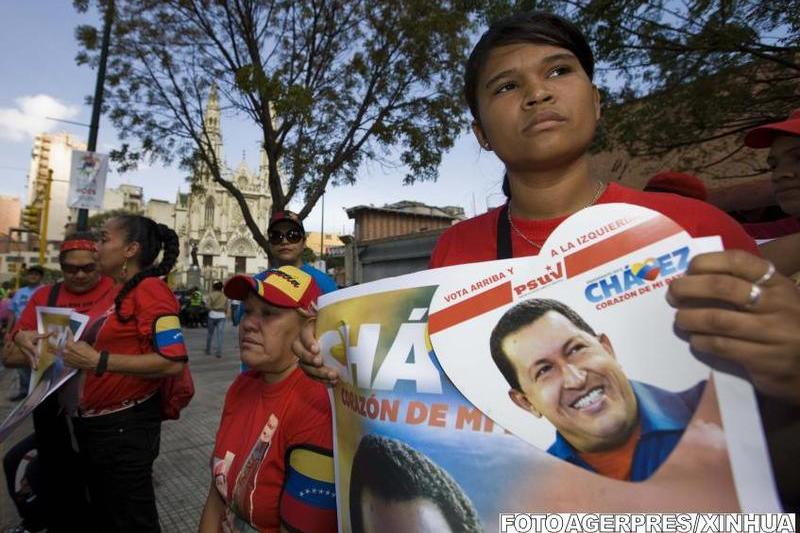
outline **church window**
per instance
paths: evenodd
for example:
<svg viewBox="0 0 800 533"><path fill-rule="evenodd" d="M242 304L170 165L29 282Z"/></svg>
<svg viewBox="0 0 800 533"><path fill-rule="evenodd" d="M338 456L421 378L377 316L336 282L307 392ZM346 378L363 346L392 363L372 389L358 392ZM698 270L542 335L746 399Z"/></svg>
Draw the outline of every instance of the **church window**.
<svg viewBox="0 0 800 533"><path fill-rule="evenodd" d="M215 210L214 201L213 197L209 197L206 202L205 209L205 225L206 227L214 225L214 220Z"/></svg>

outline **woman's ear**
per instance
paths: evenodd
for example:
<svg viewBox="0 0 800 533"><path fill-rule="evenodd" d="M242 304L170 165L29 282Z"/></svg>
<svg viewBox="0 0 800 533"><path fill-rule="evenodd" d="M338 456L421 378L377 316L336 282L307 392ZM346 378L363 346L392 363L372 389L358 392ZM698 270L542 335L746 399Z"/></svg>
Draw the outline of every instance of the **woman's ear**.
<svg viewBox="0 0 800 533"><path fill-rule="evenodd" d="M598 87L593 84L593 100L595 111L595 117L598 122L601 117L601 110L602 106L601 101L601 95Z"/></svg>
<svg viewBox="0 0 800 533"><path fill-rule="evenodd" d="M126 259L131 259L139 254L140 250L141 250L141 246L139 242L133 241L125 246L123 253Z"/></svg>
<svg viewBox="0 0 800 533"><path fill-rule="evenodd" d="M488 151L491 151L491 146L482 129L479 122L477 120L473 120L471 125L472 127L473 133L482 148Z"/></svg>

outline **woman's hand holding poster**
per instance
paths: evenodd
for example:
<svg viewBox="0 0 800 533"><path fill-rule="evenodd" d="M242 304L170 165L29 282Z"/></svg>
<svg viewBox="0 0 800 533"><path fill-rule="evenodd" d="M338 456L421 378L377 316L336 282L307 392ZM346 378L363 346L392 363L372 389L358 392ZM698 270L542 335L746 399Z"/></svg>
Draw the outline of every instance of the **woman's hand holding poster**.
<svg viewBox="0 0 800 533"><path fill-rule="evenodd" d="M65 366L63 360L63 351L69 332L75 340L79 339L88 321L89 316L75 312L71 308L48 307L36 307L37 317L37 332L44 337L37 344L37 368L32 371L30 386L27 398L17 405L0 425L0 442L4 440L38 405L76 374L77 370ZM66 403L77 403L77 397L65 399ZM69 396L77 396L77 389L70 392Z"/></svg>
<svg viewBox="0 0 800 533"><path fill-rule="evenodd" d="M388 279L331 293L321 297L317 331L325 363L338 369L341 379L331 392L334 413L337 498L341 531L419 530L444 531L497 531L499 512L765 512L779 509L752 386L732 368L722 368L711 358L693 354L673 328L674 312L664 299L669 282L683 273L693 255L721 249L719 238L693 239L671 220L649 209L621 204L606 204L585 209L566 220L551 236L539 256L457 266Z"/></svg>

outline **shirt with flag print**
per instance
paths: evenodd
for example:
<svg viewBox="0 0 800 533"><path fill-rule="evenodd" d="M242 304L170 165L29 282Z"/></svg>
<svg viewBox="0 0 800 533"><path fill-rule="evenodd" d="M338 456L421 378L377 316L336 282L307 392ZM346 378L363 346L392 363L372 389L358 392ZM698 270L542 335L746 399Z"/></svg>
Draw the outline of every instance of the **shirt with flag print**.
<svg viewBox="0 0 800 533"><path fill-rule="evenodd" d="M167 284L159 278L149 277L143 279L123 300L121 310L123 317L131 317L127 321L121 322L114 311L113 303L88 324L82 338L99 351L106 350L111 354L134 357L155 352L171 360L180 361L188 360L182 332L178 318L178 304ZM92 372L86 372L81 399L81 409L99 411L116 408L127 402L144 399L157 391L160 386L160 380L107 372L99 377Z"/></svg>
<svg viewBox="0 0 800 533"><path fill-rule="evenodd" d="M278 532L282 526L290 532L317 533L335 532L337 528L332 447L332 419L327 393L324 386L310 379L300 369L296 369L279 383L266 383L259 372L251 370L239 375L228 390L211 463L215 485L225 503L226 510L222 525L224 532Z"/></svg>

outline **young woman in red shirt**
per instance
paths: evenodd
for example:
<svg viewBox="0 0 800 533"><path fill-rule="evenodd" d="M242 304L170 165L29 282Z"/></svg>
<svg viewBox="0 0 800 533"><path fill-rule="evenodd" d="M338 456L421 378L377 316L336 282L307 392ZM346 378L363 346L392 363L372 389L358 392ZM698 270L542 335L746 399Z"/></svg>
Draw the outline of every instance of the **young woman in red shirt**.
<svg viewBox="0 0 800 533"><path fill-rule="evenodd" d="M770 414L767 424L777 473L782 471L776 438L780 433L794 435L794 443L782 449L788 462L796 451L800 398L800 294L789 279L776 272L772 264L759 257L755 243L731 217L706 203L670 194L639 192L614 183L607 184L591 170L588 151L601 116L600 92L593 82L594 56L582 33L566 19L547 13L531 12L512 15L493 24L475 46L466 65L464 93L473 118L472 129L482 149L493 152L506 165L504 191L510 200L503 206L453 226L442 235L432 255L430 266L435 267L537 254L551 232L568 216L595 203L624 202L655 209L678 222L693 236L721 235L726 251L698 256L691 264L686 276L670 284L668 301L677 308L676 325L688 334L692 347L742 365L763 397L762 412ZM293 346L308 374L328 382L336 380L336 372L323 366L311 328L305 328Z"/></svg>
<svg viewBox="0 0 800 533"><path fill-rule="evenodd" d="M79 406L73 422L98 532L160 532L152 480L152 465L159 452L160 434L162 416L159 391L163 379L181 373L188 358L178 318L178 304L167 284L161 278L171 271L179 254L179 241L174 231L143 216L123 215L108 220L102 229L98 243L98 265L103 273L114 278L121 285L113 303L100 311L98 317L89 323L80 342L68 341L64 353L65 364L83 371ZM156 264L156 259L163 249L162 260Z"/></svg>

